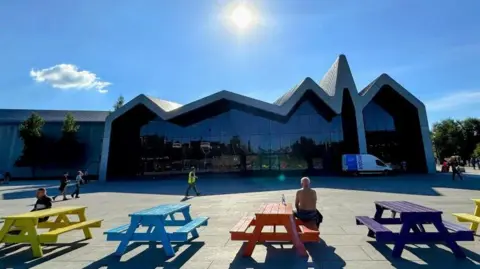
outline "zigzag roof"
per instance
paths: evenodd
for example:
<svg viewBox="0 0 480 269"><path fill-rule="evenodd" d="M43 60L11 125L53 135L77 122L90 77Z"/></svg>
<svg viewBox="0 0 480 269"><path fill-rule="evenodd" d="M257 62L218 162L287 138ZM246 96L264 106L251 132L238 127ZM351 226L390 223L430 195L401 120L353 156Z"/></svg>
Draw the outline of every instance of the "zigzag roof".
<svg viewBox="0 0 480 269"><path fill-rule="evenodd" d="M308 76L299 84L283 95L273 103L269 103L239 94L224 90L218 92L185 105L183 105L147 96L142 94L136 97L114 112L107 117L107 121L112 121L124 113L137 105L142 104L163 119L168 120L211 104L221 100L225 100L252 107L268 112L284 116L288 115L293 108L301 99L307 91L311 91L336 113L340 115L342 108L342 103L344 91L348 90L355 106L358 109L363 109L373 98L378 92L382 86L388 85L406 99L419 109L424 108L422 103L388 75L382 74L359 93L358 92L347 60L344 54L339 56L318 84Z"/></svg>

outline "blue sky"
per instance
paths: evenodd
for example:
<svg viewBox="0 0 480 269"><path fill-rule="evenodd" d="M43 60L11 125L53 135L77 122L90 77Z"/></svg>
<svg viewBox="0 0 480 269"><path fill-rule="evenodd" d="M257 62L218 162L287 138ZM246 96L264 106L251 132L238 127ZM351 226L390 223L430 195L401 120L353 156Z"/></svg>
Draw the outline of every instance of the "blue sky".
<svg viewBox="0 0 480 269"><path fill-rule="evenodd" d="M117 97L122 94L128 100L141 93L184 104L222 89L229 90L266 101L273 101L309 75L318 82L339 54L346 54L359 90L382 73L387 73L427 104L430 123L446 117L463 118L469 116L480 116L480 49L480 0L449 1L435 0L414 1L372 0L331 1L321 0L222 1L218 0L136 1L103 0L63 1L22 1L6 0L0 3L0 108L109 110ZM239 31L226 18L232 7L245 2L255 10L257 22L247 30ZM66 72L71 75L59 81L56 72Z"/></svg>

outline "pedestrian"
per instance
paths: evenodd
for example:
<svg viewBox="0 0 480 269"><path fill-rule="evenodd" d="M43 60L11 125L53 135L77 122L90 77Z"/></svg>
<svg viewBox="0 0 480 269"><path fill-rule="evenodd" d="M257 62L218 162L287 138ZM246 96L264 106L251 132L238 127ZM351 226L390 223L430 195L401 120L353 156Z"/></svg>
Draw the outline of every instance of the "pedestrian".
<svg viewBox="0 0 480 269"><path fill-rule="evenodd" d="M474 170L476 169L476 163L477 161L475 157L472 157L471 160L471 164Z"/></svg>
<svg viewBox="0 0 480 269"><path fill-rule="evenodd" d="M63 201L68 200L66 196L66 191L67 185L69 181L68 179L69 173L67 172L65 172L62 179L61 178L59 189L58 189L60 193L52 198L55 200L57 196L63 195Z"/></svg>
<svg viewBox="0 0 480 269"><path fill-rule="evenodd" d="M79 197L80 189L80 185L83 184L83 180L84 181L82 177L83 175L82 171L78 171L76 178L76 187L75 191L71 194L71 196L73 199L75 195L75 198L81 198Z"/></svg>
<svg viewBox="0 0 480 269"><path fill-rule="evenodd" d="M30 211L36 211L41 210L48 209L52 207L52 200L49 196L48 198L47 192L45 188L39 188L36 193L37 202L34 204L34 208ZM19 235L21 232L21 230L15 228L11 230L8 233L12 235ZM48 217L43 217L45 218L40 218L38 221L39 223L48 221Z"/></svg>
<svg viewBox="0 0 480 269"><path fill-rule="evenodd" d="M196 176L195 171L196 171L195 167L192 167L191 170L188 175L188 187L186 191L185 197L186 199L189 195L189 192L192 187L198 197L200 194L201 193L197 191L196 185L196 181L198 177Z"/></svg>
<svg viewBox="0 0 480 269"><path fill-rule="evenodd" d="M458 164L454 159L451 163L452 171L452 180L455 180L455 175L459 175L457 176L461 179L459 180L463 180L463 178L458 168L459 168Z"/></svg>
<svg viewBox="0 0 480 269"><path fill-rule="evenodd" d="M4 177L4 184L9 184L10 178L11 180L11 176L10 172L6 171L8 172L5 172Z"/></svg>
<svg viewBox="0 0 480 269"><path fill-rule="evenodd" d="M89 182L89 178L88 171L86 168L83 172L83 177L82 175L83 181L84 184L88 184Z"/></svg>

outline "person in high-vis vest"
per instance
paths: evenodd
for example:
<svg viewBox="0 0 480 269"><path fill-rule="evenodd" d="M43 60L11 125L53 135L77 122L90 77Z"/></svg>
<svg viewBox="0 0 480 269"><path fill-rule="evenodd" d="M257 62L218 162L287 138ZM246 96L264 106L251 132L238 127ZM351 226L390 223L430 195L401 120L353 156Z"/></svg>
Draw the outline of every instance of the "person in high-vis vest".
<svg viewBox="0 0 480 269"><path fill-rule="evenodd" d="M195 167L192 167L191 170L188 175L188 187L186 191L185 197L187 197L189 196L189 192L192 187L198 197L200 194L201 193L197 191L196 184L197 177L195 173Z"/></svg>

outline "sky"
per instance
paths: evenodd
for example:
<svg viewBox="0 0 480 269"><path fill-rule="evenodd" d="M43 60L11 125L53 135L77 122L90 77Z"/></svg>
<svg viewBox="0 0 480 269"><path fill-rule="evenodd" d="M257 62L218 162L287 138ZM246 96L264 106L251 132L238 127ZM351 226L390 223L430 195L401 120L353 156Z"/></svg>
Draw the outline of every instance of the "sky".
<svg viewBox="0 0 480 269"><path fill-rule="evenodd" d="M123 95L127 101L142 93L181 104L185 104L221 90L228 90L265 101L272 102L308 76L318 82L340 54L346 55L359 91L382 73L387 73L426 104L430 124L445 118L480 117L480 36L480 0L449 1L443 0L361 0L341 1L319 0L275 0L251 1L201 0L151 1L101 0L65 1L61 0L27 1L2 0L0 6L0 108L90 110L110 110L117 97ZM254 16L254 22L245 29L238 29L230 19L232 10L239 5L246 5Z"/></svg>

